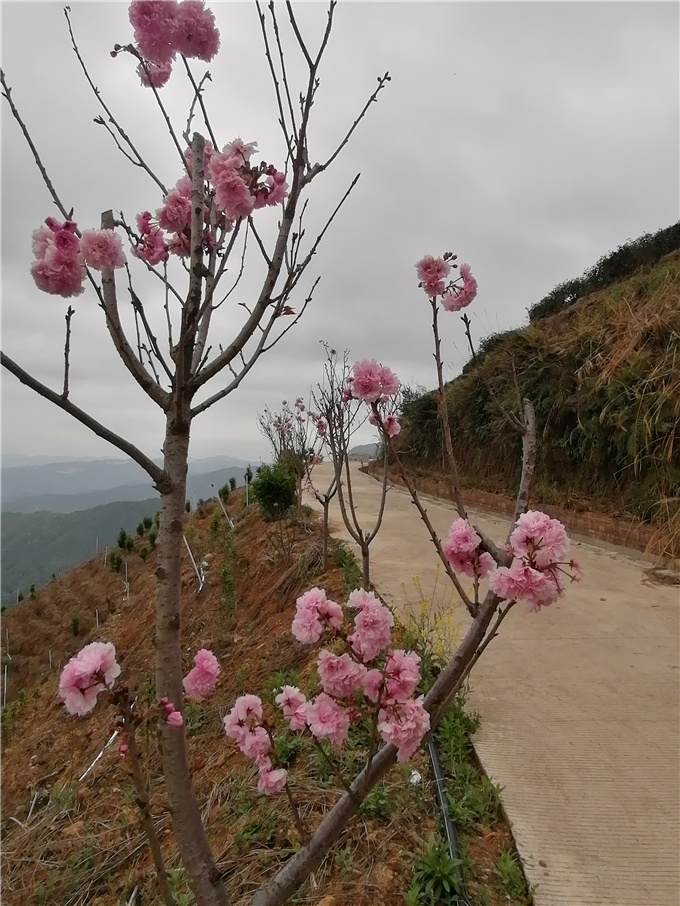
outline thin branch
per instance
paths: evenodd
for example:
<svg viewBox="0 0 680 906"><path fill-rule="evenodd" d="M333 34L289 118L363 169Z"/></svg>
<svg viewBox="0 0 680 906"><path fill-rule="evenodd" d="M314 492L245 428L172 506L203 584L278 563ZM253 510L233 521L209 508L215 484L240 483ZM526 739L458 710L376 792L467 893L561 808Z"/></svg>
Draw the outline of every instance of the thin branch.
<svg viewBox="0 0 680 906"><path fill-rule="evenodd" d="M338 156L348 142L361 121L363 119L372 103L376 102L379 93L391 79L388 71L382 76L378 78L378 86L371 96L345 136L334 152L327 160L324 164L315 164L306 176L306 183L311 182L311 180L330 166Z"/></svg>
<svg viewBox="0 0 680 906"><path fill-rule="evenodd" d="M57 207L62 214L65 220L69 220L71 212L67 211L56 192L25 124L11 97L11 90L6 81L4 71L0 68L0 83L3 89L3 95L9 104L12 114L18 123L21 129L45 184Z"/></svg>
<svg viewBox="0 0 680 906"><path fill-rule="evenodd" d="M305 43L299 30L293 12L291 4L287 0L286 7L291 25L301 50L307 62L309 69L313 72L316 67L310 56ZM331 10L334 4L331 2Z"/></svg>
<svg viewBox="0 0 680 906"><path fill-rule="evenodd" d="M280 60L282 79L291 120L291 128L295 140L297 143L298 137L296 126L294 109L289 89L289 81L285 66L285 59L280 39L280 35L275 10L275 5L273 1L269 3L269 10L271 15L273 28Z"/></svg>
<svg viewBox="0 0 680 906"><path fill-rule="evenodd" d="M476 355L471 335L471 322L469 318L465 312L461 317L461 319L463 322L466 336L471 353L472 362L476 362Z"/></svg>
<svg viewBox="0 0 680 906"><path fill-rule="evenodd" d="M121 137L131 150L135 156L138 166L145 170L159 187L165 196L168 191L160 180L146 163L124 130L119 124L102 98L99 89L94 85L80 52L74 36L70 18L70 7L64 7L64 14L67 21L72 47L88 82L96 98L108 116L109 120L114 126Z"/></svg>
<svg viewBox="0 0 680 906"><path fill-rule="evenodd" d="M71 320L75 311L70 305L65 316L66 326L66 334L64 356L64 381L62 397L65 401L68 398L69 390L69 358L70 350Z"/></svg>
<svg viewBox="0 0 680 906"><path fill-rule="evenodd" d="M170 395L160 387L137 359L125 335L120 320L117 301L114 271L108 268L102 270L102 303L106 317L106 324L114 344L124 364L143 390L165 411L170 401ZM107 211L102 214L101 223L101 229L113 229L113 216L112 211Z"/></svg>
<svg viewBox="0 0 680 906"><path fill-rule="evenodd" d="M218 151L218 145L209 120L208 114L203 101L202 94L202 86L205 81L210 79L210 74L206 72L197 86L187 60L184 55L181 55L186 71L195 93L195 97L197 98L203 114L204 122L214 149ZM186 132L189 133L189 124L188 122ZM193 100L192 102L192 110L193 108Z"/></svg>
<svg viewBox="0 0 680 906"><path fill-rule="evenodd" d="M287 149L287 159L292 159L293 155L291 140L290 136L286 127L285 117L278 80L273 63L273 59L270 51L268 35L267 34L265 17L261 10L259 0L256 0L256 6L262 32L265 49L265 56L269 65L271 75L274 86L279 112L279 123L282 129ZM295 125L293 122L293 130Z"/></svg>
<svg viewBox="0 0 680 906"><path fill-rule="evenodd" d="M537 445L535 412L530 400L526 397L523 402L524 428L522 438L523 452L521 477L512 522L508 535L508 540L520 515L526 511L528 505L530 489L536 462L536 449Z"/></svg>
<svg viewBox="0 0 680 906"><path fill-rule="evenodd" d="M248 224L251 231L255 237L259 247L262 255L267 267L271 267L271 260L268 255L266 251L265 247L254 225L252 214L248 218Z"/></svg>
<svg viewBox="0 0 680 906"><path fill-rule="evenodd" d="M91 430L97 435L119 449L139 464L149 475L153 479L155 487L162 493L169 493L171 486L171 480L165 471L158 466L135 446L100 423L61 395L53 391L27 372L5 354L0 351L0 364L16 377L21 382L44 398L58 406Z"/></svg>

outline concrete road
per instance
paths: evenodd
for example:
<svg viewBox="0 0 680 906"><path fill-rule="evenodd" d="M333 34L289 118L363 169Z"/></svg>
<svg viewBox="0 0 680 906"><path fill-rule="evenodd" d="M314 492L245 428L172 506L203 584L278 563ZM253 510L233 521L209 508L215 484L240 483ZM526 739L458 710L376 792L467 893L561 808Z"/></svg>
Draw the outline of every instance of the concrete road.
<svg viewBox="0 0 680 906"><path fill-rule="evenodd" d="M504 788L503 798L529 882L536 887L536 906L680 906L680 710L679 657L680 588L646 586L643 559L577 539L572 551L585 573L582 582L570 586L563 600L537 615L530 614L518 603L472 673L469 702L483 717L475 745L487 773ZM438 558L407 492L395 487L389 491L384 523L371 547L371 570L374 584L401 614L419 598L413 579L417 576L424 593L431 595ZM353 468L360 523L370 530L378 509L379 484ZM445 577L439 579L436 606L464 631L469 623L464 609L455 603ZM450 503L426 497L428 513L440 537L446 534L455 514ZM469 516L497 541L505 540L508 526L502 518L472 510ZM331 514L336 537L348 538L335 499ZM332 472L329 464L314 469L315 486L324 489Z"/></svg>

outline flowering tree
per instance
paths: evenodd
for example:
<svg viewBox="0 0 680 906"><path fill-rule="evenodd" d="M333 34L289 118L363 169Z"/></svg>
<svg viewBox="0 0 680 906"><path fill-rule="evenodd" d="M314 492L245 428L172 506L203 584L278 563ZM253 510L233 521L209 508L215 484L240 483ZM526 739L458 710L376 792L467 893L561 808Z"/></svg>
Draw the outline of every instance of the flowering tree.
<svg viewBox="0 0 680 906"><path fill-rule="evenodd" d="M80 295L89 283L119 358L142 390L164 413L163 465L159 467L146 453L75 404L70 397L69 381L71 306L67 309L63 391L52 390L2 352L1 363L15 377L143 466L161 494L156 621L156 691L167 719L161 721L164 772L177 841L197 902L204 906L226 904L226 896L205 835L191 779L181 715L183 698L180 611L182 535L189 442L193 420L239 387L256 362L296 324L312 297L316 281L308 288L296 315L290 303L322 238L355 183L356 177L314 240L305 247L302 201L311 183L330 166L390 77L386 74L327 160L310 165L309 128L318 87L320 66L329 41L336 3L330 2L325 30L315 51L305 43L290 2L285 4L285 18L306 75L299 90L289 82L281 25L272 2L268 19L257 4L267 63L272 79L285 150L280 166L256 159L256 142L219 141L206 107L205 86L210 74L197 75L194 61L209 63L219 49L220 37L213 14L201 0L133 0L128 11L135 42L114 45L112 55L133 57L142 85L152 92L177 156L177 182L171 188L158 176L107 105L87 70L73 33L69 9L65 11L74 52L104 114L97 119L130 162L148 174L160 203L154 214L142 209L131 224L122 213L103 212L99 228L79 230L73 209L51 179L15 102L3 71L0 75L4 98L20 128L61 219L49 216L33 235L34 262L30 270L38 290L68 299ZM213 347L210 342L211 316L220 305L228 304L244 270L250 238L262 272L261 288L249 304L241 303L244 315L230 342ZM174 68L182 69L193 92L186 127L179 135L160 95ZM107 686L110 675L87 665L76 686L90 696L94 687ZM158 295L148 299L134 289L135 269L144 268L158 283ZM261 221L272 207L279 215L273 243L266 243ZM120 276L122 272L131 303L124 313L119 299ZM235 263L236 278L228 288L224 286L228 268ZM206 136L191 127L200 114ZM135 324L133 340L124 322ZM213 385L226 370L227 380Z"/></svg>
<svg viewBox="0 0 680 906"><path fill-rule="evenodd" d="M327 533L328 517L328 506L333 495L337 491L343 521L350 535L360 548L362 556L362 585L367 591L370 587L370 545L380 528L384 512L387 489L387 458L383 457L383 470L380 502L375 522L371 530L365 530L359 522L352 485L349 457L352 435L368 420L373 424L378 424L373 413L364 414L359 398L352 390L354 379L349 364L349 354L346 349L341 360L335 350L324 344L326 351L323 380L312 395L327 428L325 432L327 444L334 466L334 475L326 495L314 494L324 507L324 538ZM380 397L384 408L395 400L400 385L389 369L382 369L383 381ZM398 420L391 413L386 424L395 435L399 430ZM381 368L375 363L370 363L370 367Z"/></svg>

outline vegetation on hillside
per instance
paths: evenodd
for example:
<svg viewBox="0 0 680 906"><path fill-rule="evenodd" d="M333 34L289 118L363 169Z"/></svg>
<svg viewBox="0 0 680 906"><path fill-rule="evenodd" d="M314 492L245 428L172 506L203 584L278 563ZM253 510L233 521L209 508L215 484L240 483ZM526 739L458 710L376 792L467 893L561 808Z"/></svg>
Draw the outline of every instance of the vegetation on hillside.
<svg viewBox="0 0 680 906"><path fill-rule="evenodd" d="M490 337L481 346L479 354L446 389L454 448L466 485L509 493L517 485L521 463L521 438L502 413L517 407L517 389L533 401L538 422L540 442L533 499L541 502L624 514L662 526L657 552L677 556L680 547L680 251L628 276L532 320L529 326ZM435 469L441 460L442 438L433 394L410 394L405 400L400 447L414 466Z"/></svg>

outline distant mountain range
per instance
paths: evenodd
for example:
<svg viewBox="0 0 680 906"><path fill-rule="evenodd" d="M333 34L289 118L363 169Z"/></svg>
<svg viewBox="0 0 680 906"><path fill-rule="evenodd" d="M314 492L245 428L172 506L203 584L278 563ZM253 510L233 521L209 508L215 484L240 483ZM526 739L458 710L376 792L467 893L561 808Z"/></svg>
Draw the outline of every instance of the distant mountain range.
<svg viewBox="0 0 680 906"><path fill-rule="evenodd" d="M2 467L2 511L27 513L45 510L53 512L68 513L118 501L138 501L156 495L150 478L138 464L130 460L61 460L57 462ZM243 475L247 462L223 456L190 461L187 483L187 498L194 502L200 497L209 497L231 477L235 477L238 484L243 484Z"/></svg>
<svg viewBox="0 0 680 906"><path fill-rule="evenodd" d="M160 499L149 478L139 465L129 460L111 459L80 460L64 458L50 461L49 457L14 457L3 456L2 482L1 602L8 606L16 601L17 589L27 595L30 584L41 586L51 578L52 573L61 573L93 556L98 545L100 550L115 544L121 527L132 535L143 516L153 516L159 508ZM186 496L194 507L199 499L214 497L219 489L233 477L238 486L243 485L247 461L221 456L190 461Z"/></svg>

